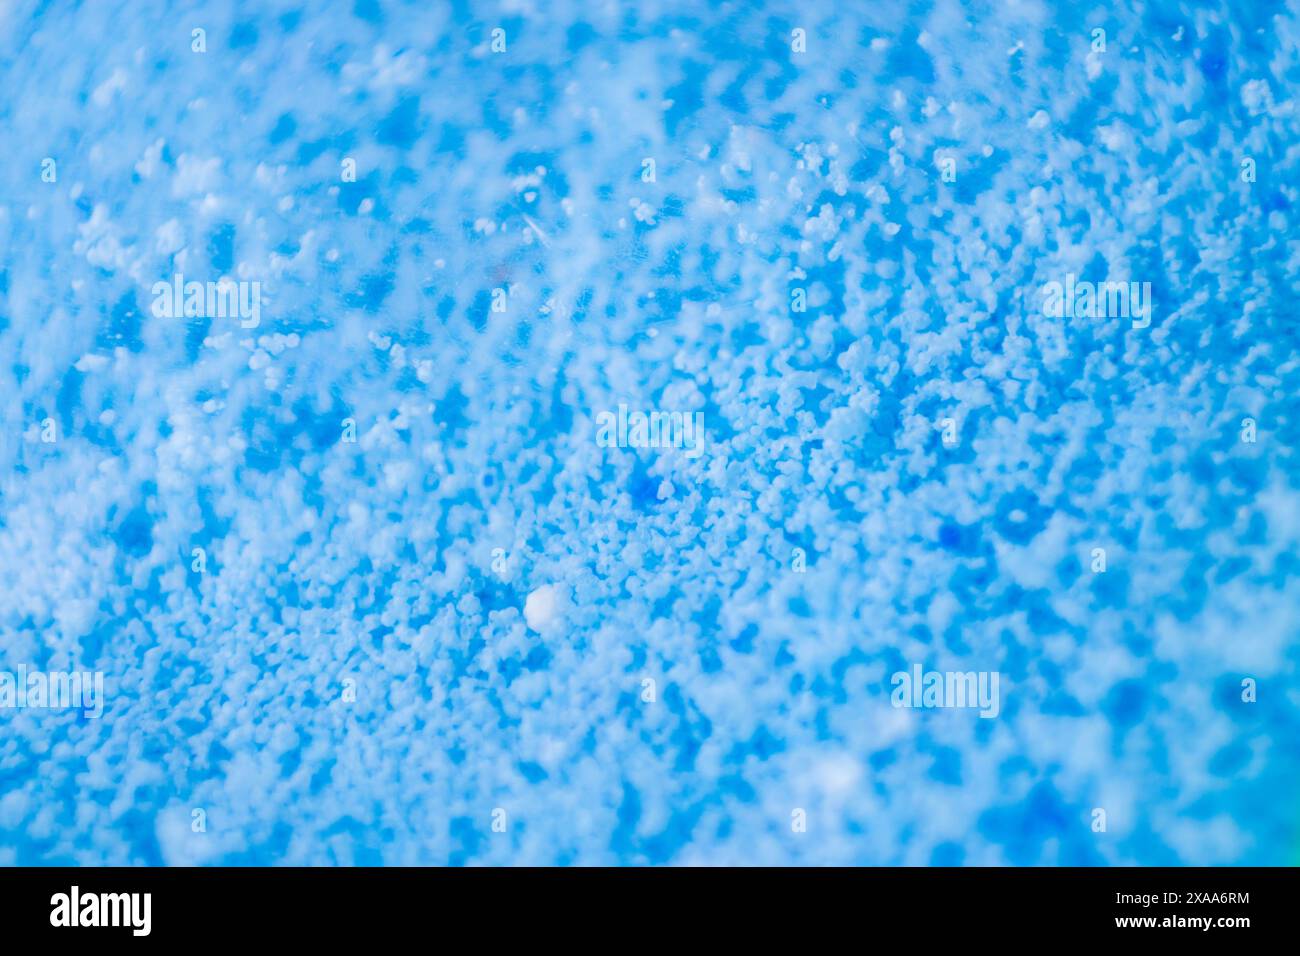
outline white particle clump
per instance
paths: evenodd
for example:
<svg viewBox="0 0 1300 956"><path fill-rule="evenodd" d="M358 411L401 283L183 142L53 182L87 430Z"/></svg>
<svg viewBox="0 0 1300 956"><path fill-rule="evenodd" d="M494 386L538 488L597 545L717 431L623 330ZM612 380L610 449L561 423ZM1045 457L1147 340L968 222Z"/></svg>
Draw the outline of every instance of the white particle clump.
<svg viewBox="0 0 1300 956"><path fill-rule="evenodd" d="M558 621L560 614L561 596L559 590L553 585L544 585L533 590L527 597L524 608L525 621L531 630L541 633L551 630Z"/></svg>
<svg viewBox="0 0 1300 956"><path fill-rule="evenodd" d="M1243 87L1241 93L1241 101L1253 117L1269 111L1273 108L1273 100L1269 84L1263 80L1256 79L1247 82Z"/></svg>

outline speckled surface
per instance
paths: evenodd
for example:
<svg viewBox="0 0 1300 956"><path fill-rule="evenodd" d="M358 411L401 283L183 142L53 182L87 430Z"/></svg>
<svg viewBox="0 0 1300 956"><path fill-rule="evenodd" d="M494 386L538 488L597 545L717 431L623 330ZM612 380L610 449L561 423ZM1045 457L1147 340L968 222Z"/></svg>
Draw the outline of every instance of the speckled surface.
<svg viewBox="0 0 1300 956"><path fill-rule="evenodd" d="M608 3L0 3L0 667L102 672L104 714L0 707L0 863L273 864L1192 864L1297 862L1300 617L1296 173L1296 4ZM913 667L1000 675L999 713L891 706L891 675ZM260 320L157 314L154 284L174 277L259 284ZM1112 314L1047 315L1043 286L1068 279L1149 283L1149 325ZM601 414L702 413L701 452L596 438Z"/></svg>

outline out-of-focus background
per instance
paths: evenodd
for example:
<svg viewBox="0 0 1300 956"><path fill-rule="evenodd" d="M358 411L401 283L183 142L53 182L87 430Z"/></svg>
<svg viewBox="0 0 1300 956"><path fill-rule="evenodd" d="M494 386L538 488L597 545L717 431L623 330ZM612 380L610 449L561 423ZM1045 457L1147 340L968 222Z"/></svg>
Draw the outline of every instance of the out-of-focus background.
<svg viewBox="0 0 1300 956"><path fill-rule="evenodd" d="M1287 864L1297 862L1300 590L1300 335L1297 323L1297 9L1294 3L805 2L778 3L0 2L0 671L102 673L104 711L0 706L0 864ZM914 669L998 675L999 710L893 706L893 675ZM1099 308L1052 316L1043 288L1075 281L1148 284L1149 325ZM180 277L257 296L257 317L160 307L157 286ZM646 447L630 429L599 430L626 415L704 416L694 448Z"/></svg>

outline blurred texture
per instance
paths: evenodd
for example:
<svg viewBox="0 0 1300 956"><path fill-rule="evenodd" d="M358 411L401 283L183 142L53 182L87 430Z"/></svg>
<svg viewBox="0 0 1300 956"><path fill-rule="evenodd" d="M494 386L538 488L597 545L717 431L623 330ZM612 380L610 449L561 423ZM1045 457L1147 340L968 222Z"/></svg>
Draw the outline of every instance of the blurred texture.
<svg viewBox="0 0 1300 956"><path fill-rule="evenodd" d="M1142 864L1295 863L1300 842L1300 568L1297 118L1300 24L1295 3L392 3L43 3L0 1L0 666L103 671L104 716L20 707L0 711L0 864ZM911 667L1001 674L1001 713L892 708L890 674ZM1151 322L1043 314L1042 287L1070 276L1151 283ZM618 408L704 413L704 453L599 445L597 415ZM259 282L261 320L154 314L154 282Z"/></svg>

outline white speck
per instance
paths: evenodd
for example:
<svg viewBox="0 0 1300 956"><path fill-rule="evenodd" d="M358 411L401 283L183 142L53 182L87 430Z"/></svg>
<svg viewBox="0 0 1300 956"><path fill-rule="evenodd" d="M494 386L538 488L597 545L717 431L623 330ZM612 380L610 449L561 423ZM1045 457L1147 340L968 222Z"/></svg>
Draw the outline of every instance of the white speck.
<svg viewBox="0 0 1300 956"><path fill-rule="evenodd" d="M1102 69L1102 64L1101 55L1095 52L1090 52L1085 59L1086 74L1089 81L1095 80L1101 75Z"/></svg>
<svg viewBox="0 0 1300 956"><path fill-rule="evenodd" d="M209 192L215 188L220 178L220 158L201 159L184 153L178 158L176 172L173 177L172 194L176 199Z"/></svg>
<svg viewBox="0 0 1300 956"><path fill-rule="evenodd" d="M166 256L173 254L185 246L184 233L179 221L173 218L156 229L155 234L156 238L155 251L160 255Z"/></svg>
<svg viewBox="0 0 1300 956"><path fill-rule="evenodd" d="M549 630L559 619L560 595L555 585L544 585L532 591L527 597L524 608L524 617L529 628L539 633Z"/></svg>
<svg viewBox="0 0 1300 956"><path fill-rule="evenodd" d="M109 78L97 87L92 95L95 105L101 107L107 106L117 92L125 89L127 82L127 73L120 67L115 69Z"/></svg>
<svg viewBox="0 0 1300 956"><path fill-rule="evenodd" d="M525 214L522 214L524 219L532 230L546 247L549 248L550 244L549 238L541 228L532 218Z"/></svg>
<svg viewBox="0 0 1300 956"><path fill-rule="evenodd" d="M80 358L75 364L75 368L83 373L89 371L100 371L108 366L109 361L106 356L87 353Z"/></svg>
<svg viewBox="0 0 1300 956"><path fill-rule="evenodd" d="M146 149L143 158L133 166L136 172L144 179L150 178L160 165L164 141L159 139Z"/></svg>

